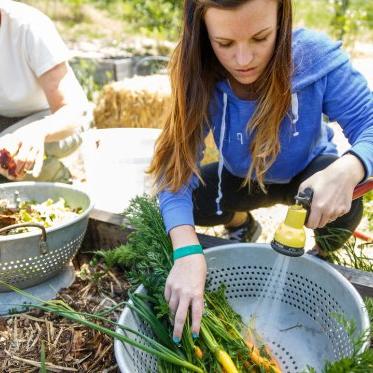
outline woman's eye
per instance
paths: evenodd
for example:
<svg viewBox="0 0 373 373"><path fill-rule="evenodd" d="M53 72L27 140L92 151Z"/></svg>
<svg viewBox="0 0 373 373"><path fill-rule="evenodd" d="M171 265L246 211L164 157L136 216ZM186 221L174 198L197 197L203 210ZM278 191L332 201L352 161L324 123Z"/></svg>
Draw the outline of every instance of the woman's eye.
<svg viewBox="0 0 373 373"><path fill-rule="evenodd" d="M266 41L268 37L264 37L266 38L254 38L254 41L257 42L262 42Z"/></svg>
<svg viewBox="0 0 373 373"><path fill-rule="evenodd" d="M218 46L222 48L227 48L231 46L233 44L231 43L218 43Z"/></svg>

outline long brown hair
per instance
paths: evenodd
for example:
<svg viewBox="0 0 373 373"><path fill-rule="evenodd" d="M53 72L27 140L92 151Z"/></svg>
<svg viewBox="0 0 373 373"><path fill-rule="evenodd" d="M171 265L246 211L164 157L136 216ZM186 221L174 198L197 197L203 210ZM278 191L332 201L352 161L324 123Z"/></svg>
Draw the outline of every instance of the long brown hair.
<svg viewBox="0 0 373 373"><path fill-rule="evenodd" d="M174 52L169 66L172 92L172 101L169 115L156 145L155 153L148 172L154 176L158 190L168 189L175 192L179 189L195 174L201 179L197 163L198 150L203 140L203 128L209 121L208 112L210 100L216 83L226 77L226 73L212 50L204 20L205 11L211 7L233 9L245 3L239 0L184 0L184 17L181 38ZM264 191L264 176L280 151L279 130L281 122L287 114L291 101L291 72L292 68L291 53L292 17L291 0L278 0L278 25L277 36L273 55L261 77L256 110L248 125L248 130L255 134L250 149L252 156L252 162L243 185L250 185L253 174Z"/></svg>

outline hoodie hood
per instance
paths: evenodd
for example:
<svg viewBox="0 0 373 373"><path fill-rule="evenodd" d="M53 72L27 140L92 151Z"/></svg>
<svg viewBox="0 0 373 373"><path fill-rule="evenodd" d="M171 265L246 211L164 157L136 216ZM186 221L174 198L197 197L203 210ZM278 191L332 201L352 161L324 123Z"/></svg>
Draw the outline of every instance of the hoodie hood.
<svg viewBox="0 0 373 373"><path fill-rule="evenodd" d="M298 29L293 32L292 50L293 62L292 91L295 92L302 89L315 82L349 60L348 55L340 49L342 44L340 41L332 41L326 34L301 28L303 29Z"/></svg>

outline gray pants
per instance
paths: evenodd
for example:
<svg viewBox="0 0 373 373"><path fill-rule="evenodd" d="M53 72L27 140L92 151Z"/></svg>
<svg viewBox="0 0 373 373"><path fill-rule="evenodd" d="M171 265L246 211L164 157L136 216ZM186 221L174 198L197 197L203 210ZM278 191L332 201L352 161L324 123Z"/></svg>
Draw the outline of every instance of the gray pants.
<svg viewBox="0 0 373 373"><path fill-rule="evenodd" d="M32 177L32 175L26 175L23 180L28 181L48 181L70 183L71 181L71 173L63 163L59 159L67 156L73 153L81 145L82 139L81 133L85 130L89 128L90 122L89 116L84 118L82 126L72 135L62 140L45 144L45 153L46 157L44 161L41 173L37 178ZM44 111L37 112L24 118L10 118L0 117L0 137L6 134L12 133L18 129L43 118L50 114L50 110L42 110ZM0 175L0 183L10 181Z"/></svg>

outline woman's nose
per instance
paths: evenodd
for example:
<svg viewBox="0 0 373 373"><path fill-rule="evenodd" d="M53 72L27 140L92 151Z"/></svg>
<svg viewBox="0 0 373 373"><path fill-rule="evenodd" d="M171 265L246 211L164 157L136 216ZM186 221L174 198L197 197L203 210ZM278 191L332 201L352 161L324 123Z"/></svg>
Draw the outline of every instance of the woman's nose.
<svg viewBox="0 0 373 373"><path fill-rule="evenodd" d="M254 54L252 50L252 49L247 46L240 46L237 48L236 55L236 61L239 66L245 67L250 65L250 64L253 60Z"/></svg>

